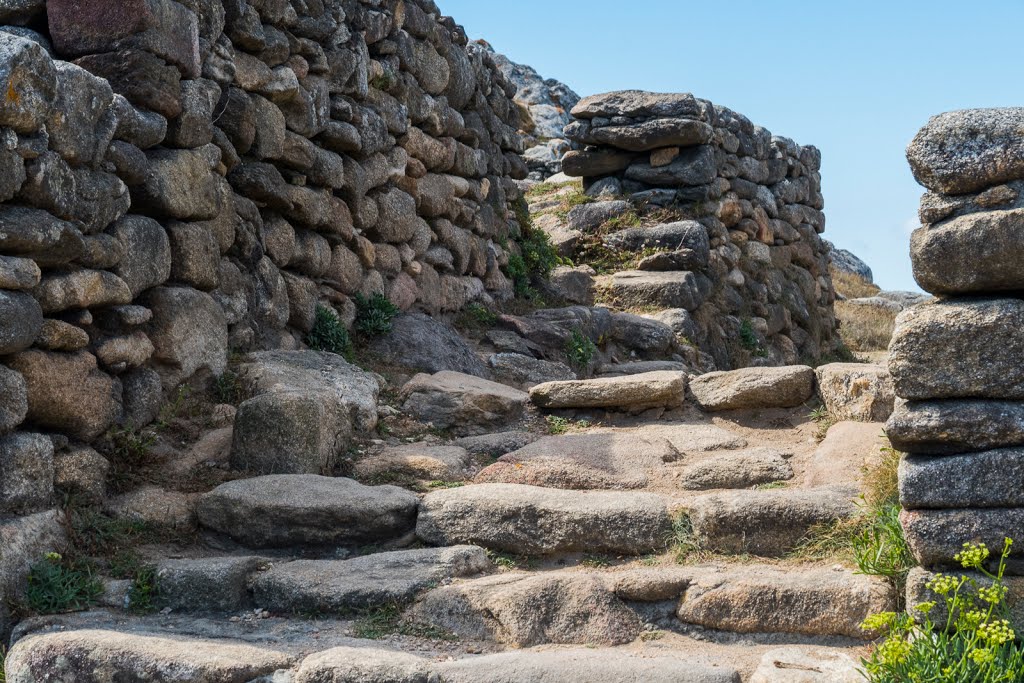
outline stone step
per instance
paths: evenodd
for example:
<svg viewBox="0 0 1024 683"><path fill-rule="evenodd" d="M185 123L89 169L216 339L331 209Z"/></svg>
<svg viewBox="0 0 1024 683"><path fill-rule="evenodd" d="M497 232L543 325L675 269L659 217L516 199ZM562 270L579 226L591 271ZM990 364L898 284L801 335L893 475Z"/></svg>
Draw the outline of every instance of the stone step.
<svg viewBox="0 0 1024 683"><path fill-rule="evenodd" d="M115 680L132 681L160 681L164 683L245 683L293 666L295 658L273 649L225 641L135 634L104 630L80 630L29 636L17 642L8 654L5 664L6 678L12 683L42 683L46 681L64 681L80 683L96 683Z"/></svg>
<svg viewBox="0 0 1024 683"><path fill-rule="evenodd" d="M295 560L249 556L235 556L164 560L156 564L156 604L179 613L205 614L235 612L255 608L266 609L278 614L349 614L370 608L410 602L419 592L455 578L477 575L495 569L484 550L472 545L375 553L346 560Z"/></svg>
<svg viewBox="0 0 1024 683"><path fill-rule="evenodd" d="M859 627L867 615L893 610L896 603L895 587L883 578L866 576L847 569L785 566L775 567L752 565L728 568L711 566L693 568L694 580L687 588L676 611L677 618L682 622L717 630L745 633L781 633L817 636L844 636L852 638L869 638Z"/></svg>
<svg viewBox="0 0 1024 683"><path fill-rule="evenodd" d="M798 406L810 399L814 393L815 371L808 366L791 366L787 367L753 367L724 372L711 372L691 379L690 390L700 408L709 412L739 409L753 409L786 408Z"/></svg>
<svg viewBox="0 0 1024 683"><path fill-rule="evenodd" d="M386 605L407 603L423 590L458 577L465 577L488 572L495 568L482 548L471 546L407 550L374 554L348 560L300 560L276 565L254 577L252 584L255 605L279 613L343 614Z"/></svg>
<svg viewBox="0 0 1024 683"><path fill-rule="evenodd" d="M813 527L852 517L858 510L853 501L857 492L852 489L821 488L803 490L793 489L732 491L701 496L688 504L695 542L701 549L718 553L749 554L770 557L782 556L795 548Z"/></svg>
<svg viewBox="0 0 1024 683"><path fill-rule="evenodd" d="M422 499L416 532L420 540L431 545L476 544L487 548L523 555L544 555L561 553L586 552L637 555L665 547L673 522L664 498L655 494L600 491L573 491L512 484L479 484L430 493Z"/></svg>
<svg viewBox="0 0 1024 683"><path fill-rule="evenodd" d="M429 680L441 683L557 683L574 679L601 683L740 683L738 672L712 659L668 652L642 653L618 650L569 649L536 651L524 650L438 661L394 650L372 647L365 641L323 650L309 655L284 653L264 645L256 646L234 641L189 637L178 634L137 634L106 630L75 630L27 636L16 643L6 661L6 678L13 683L41 683L54 680L85 683L113 680L156 681L163 683L247 683L257 680L287 680L296 683L351 682L424 683Z"/></svg>
<svg viewBox="0 0 1024 683"><path fill-rule="evenodd" d="M701 490L725 488L747 488L756 485L792 479L795 473L787 460L789 453L767 448L726 451L705 455L702 446L715 445L715 426L702 431L699 427L693 429L691 439L677 433L675 441L685 448L681 451L662 433L639 430L606 430L587 433L545 437L525 447L500 457L496 463L482 470L475 478L475 483L512 483L573 490L604 489L636 489L651 486L689 490Z"/></svg>
<svg viewBox="0 0 1024 683"><path fill-rule="evenodd" d="M349 479L306 475L271 475L224 483L200 498L196 509L202 527L227 536L249 548L267 548L377 544L395 541L411 535L415 522L418 500L414 493L392 486L368 487Z"/></svg>
<svg viewBox="0 0 1024 683"><path fill-rule="evenodd" d="M868 615L891 608L896 598L894 587L882 578L862 576L851 570L833 567L748 565L742 566L707 565L587 572L568 570L535 573L515 572L456 582L425 592L408 613L413 620L447 630L466 640L496 642L517 648L550 644L604 646L622 645L636 640L653 614L662 625L667 620L727 632L866 638L859 626Z"/></svg>
<svg viewBox="0 0 1024 683"><path fill-rule="evenodd" d="M687 374L678 372L654 372L628 376L551 382L536 385L530 391L530 399L540 408L555 409L574 408L578 409L597 408L609 408L638 411L659 407L670 408L681 406L685 398Z"/></svg>

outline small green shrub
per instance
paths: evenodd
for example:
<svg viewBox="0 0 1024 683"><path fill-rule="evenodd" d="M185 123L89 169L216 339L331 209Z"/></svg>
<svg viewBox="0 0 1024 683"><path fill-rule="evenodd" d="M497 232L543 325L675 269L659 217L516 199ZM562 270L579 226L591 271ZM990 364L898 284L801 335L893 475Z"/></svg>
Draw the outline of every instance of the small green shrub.
<svg viewBox="0 0 1024 683"><path fill-rule="evenodd" d="M560 435L565 433L570 430L571 425L570 421L566 418L558 416L550 415L545 417L548 426L548 430L551 435Z"/></svg>
<svg viewBox="0 0 1024 683"><path fill-rule="evenodd" d="M912 611L919 617L906 613L887 612L871 615L860 627L870 633L884 632L884 636L862 663L864 676L871 683L927 682L932 683L1012 683L1024 680L1024 651L1008 621L1009 611L1004 575L1013 540L1006 538L996 573L990 573L984 566L991 553L984 544L964 544L964 550L954 558L966 569L972 569L983 575L991 585L980 587L976 579L966 576L957 577L938 574L927 585L928 589L942 598L945 603L941 618L934 622L931 615L937 604L930 601L914 606Z"/></svg>
<svg viewBox="0 0 1024 683"><path fill-rule="evenodd" d="M585 370L590 364L598 349L592 340L587 336L578 330L574 330L566 345L565 352L570 365L578 371Z"/></svg>
<svg viewBox="0 0 1024 683"><path fill-rule="evenodd" d="M74 562L57 553L48 553L44 559L30 567L27 595L29 607L38 614L54 614L85 609L94 604L104 590L102 584L94 575L92 567L83 562Z"/></svg>
<svg viewBox="0 0 1024 683"><path fill-rule="evenodd" d="M741 321L739 332L739 341L742 348L756 357L767 357L767 352L761 345L750 318L746 318Z"/></svg>
<svg viewBox="0 0 1024 683"><path fill-rule="evenodd" d="M334 353L350 360L353 352L351 338L348 331L333 310L323 305L318 305L316 309L315 320L312 331L307 335L306 342L311 349L317 351Z"/></svg>
<svg viewBox="0 0 1024 683"><path fill-rule="evenodd" d="M493 311L482 304L475 302L467 306L463 311L466 318L473 324L480 327L491 327L498 321L498 315Z"/></svg>
<svg viewBox="0 0 1024 683"><path fill-rule="evenodd" d="M401 311L384 294L376 293L368 298L357 294L354 300L357 310L355 324L355 329L360 333L369 337L381 336L389 333L392 328L392 320Z"/></svg>
<svg viewBox="0 0 1024 683"><path fill-rule="evenodd" d="M509 249L509 259L506 271L513 284L516 295L522 298L531 298L537 295L533 285L548 279L553 269L562 263L547 233L533 226L525 200L520 198L514 205L517 221L520 226L520 235L515 239L519 253Z"/></svg>

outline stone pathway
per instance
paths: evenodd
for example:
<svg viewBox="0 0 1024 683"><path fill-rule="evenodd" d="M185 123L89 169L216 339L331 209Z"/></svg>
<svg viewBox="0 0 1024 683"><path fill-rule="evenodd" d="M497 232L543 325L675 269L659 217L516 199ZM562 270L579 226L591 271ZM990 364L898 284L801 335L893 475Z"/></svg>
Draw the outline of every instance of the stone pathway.
<svg viewBox="0 0 1024 683"><path fill-rule="evenodd" d="M810 672L801 681L852 681L866 640L858 625L867 615L895 606L894 588L884 579L857 574L851 565L792 554L813 529L855 516L863 465L879 458L881 423L839 422L819 444L818 427L808 416L817 384L810 368L794 367L709 374L695 381L680 372L548 383L525 393L457 372L417 376L397 397L407 403L415 397L451 419L450 436L392 437L366 444L351 470L358 479L310 474L276 474L226 482L193 500L200 533L190 545L140 547L155 568L154 614L126 613L125 582L108 581L107 609L23 620L7 663L9 683L47 680L43 662L60 662L62 680L98 680L106 674L174 681L559 681L793 681L786 671ZM265 392L294 393L295 377L261 366ZM827 400L842 405L842 371L830 369ZM559 402L554 430L537 415L554 398ZM321 394L332 379L324 376L310 391ZM389 415L385 403L360 409ZM853 366L847 372L863 374L870 366ZM287 368L308 368L286 357Z"/></svg>

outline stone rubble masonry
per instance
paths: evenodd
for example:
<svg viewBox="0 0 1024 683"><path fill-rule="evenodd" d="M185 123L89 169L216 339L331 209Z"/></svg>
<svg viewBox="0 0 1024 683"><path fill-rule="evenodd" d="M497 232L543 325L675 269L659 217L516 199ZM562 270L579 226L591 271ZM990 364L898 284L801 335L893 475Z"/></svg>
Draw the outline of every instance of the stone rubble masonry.
<svg viewBox="0 0 1024 683"><path fill-rule="evenodd" d="M678 251L641 260L638 272L616 274L610 295L625 306L652 305L687 308L697 321L698 333L691 342L713 357L720 370L749 365L788 365L829 355L839 342L833 306L836 297L829 271L832 246L819 235L825 230L819 150L773 134L736 112L689 94L662 94L630 90L585 97L570 111L574 119L565 129L565 137L579 147L564 154L563 173L582 178L585 191L601 199L620 194L639 207L676 207L687 220L653 228L637 228L611 233L604 246L640 252L653 247ZM700 231L699 249L683 228ZM736 348L739 337L745 339L744 348Z"/></svg>
<svg viewBox="0 0 1024 683"><path fill-rule="evenodd" d="M37 0L0 3L0 22L33 28L0 34L0 398L0 518L53 506L56 459L99 438L114 425L146 426L166 393L197 374L217 376L225 370L229 353L300 349L320 304L331 306L350 324L355 295L384 294L406 311L455 312L474 300L488 306L513 294L506 268L520 231L511 206L522 196L516 180L525 178L521 113L513 98L518 88L504 77L490 50L469 42L464 30L429 0L322 0L300 3L259 0Z"/></svg>
<svg viewBox="0 0 1024 683"><path fill-rule="evenodd" d="M921 226L910 239L912 264L917 284L940 299L907 309L898 316L888 364L898 402L885 428L894 447L906 452L899 471L903 526L910 546L921 565L931 570L957 566L953 558L965 542L983 542L996 552L1006 537L1024 540L1024 497L1020 496L1024 426L1024 379L1019 366L1024 343L1024 304L1018 295L1024 288L1024 270L1020 245L1024 222L1024 107L956 111L934 116L912 141L906 153L916 179L929 190L920 203ZM1009 573L1024 574L1024 547L1014 546Z"/></svg>

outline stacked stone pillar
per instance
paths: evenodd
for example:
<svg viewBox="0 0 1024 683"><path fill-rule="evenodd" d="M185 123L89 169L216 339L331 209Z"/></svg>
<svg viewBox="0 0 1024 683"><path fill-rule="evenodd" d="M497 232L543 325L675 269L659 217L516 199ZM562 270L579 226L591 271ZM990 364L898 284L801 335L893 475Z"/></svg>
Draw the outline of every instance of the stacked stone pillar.
<svg viewBox="0 0 1024 683"><path fill-rule="evenodd" d="M904 312L898 319L891 349L890 368L899 402L886 430L894 446L908 453L899 470L904 532L918 561L928 569L955 566L953 558L966 541L981 541L996 550L1007 536L1017 540L1010 572L1020 574L1024 568L1024 391L1024 195L1024 107L950 112L933 118L913 140L907 154L916 179L929 190L921 204L922 227L913 233L911 248L915 278L921 287L939 298Z"/></svg>

